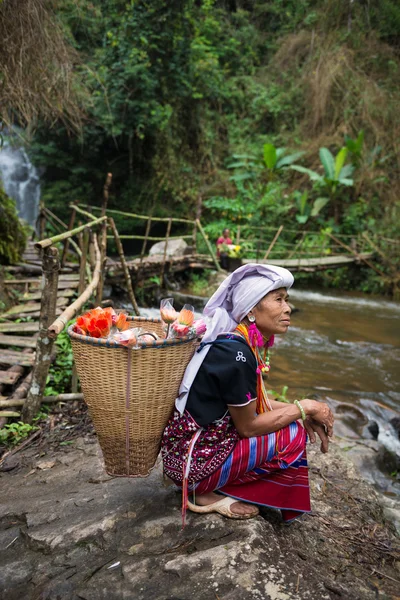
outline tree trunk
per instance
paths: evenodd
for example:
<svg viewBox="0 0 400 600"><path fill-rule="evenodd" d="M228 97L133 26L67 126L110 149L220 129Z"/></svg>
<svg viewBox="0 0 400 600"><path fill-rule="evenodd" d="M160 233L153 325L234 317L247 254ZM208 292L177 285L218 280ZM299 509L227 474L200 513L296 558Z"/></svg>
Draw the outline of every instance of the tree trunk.
<svg viewBox="0 0 400 600"><path fill-rule="evenodd" d="M43 252L43 264L44 284L39 323L39 335L36 348L35 362L32 374L32 383L25 402L22 413L22 419L24 422L31 423L40 406L46 382L51 359L51 355L54 339L49 337L48 332L48 327L55 320L58 280L58 272L60 268L59 255L57 248L51 246L45 248Z"/></svg>

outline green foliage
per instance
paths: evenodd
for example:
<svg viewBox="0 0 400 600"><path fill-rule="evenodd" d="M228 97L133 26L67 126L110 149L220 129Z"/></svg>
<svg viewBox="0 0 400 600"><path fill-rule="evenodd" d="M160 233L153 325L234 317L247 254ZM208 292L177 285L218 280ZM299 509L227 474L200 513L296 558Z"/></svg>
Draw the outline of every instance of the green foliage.
<svg viewBox="0 0 400 600"><path fill-rule="evenodd" d="M55 342L57 350L55 362L50 366L44 396L57 395L63 393L67 393L70 391L72 374L73 358L71 346L69 337L67 333L67 327L57 337Z"/></svg>
<svg viewBox="0 0 400 600"><path fill-rule="evenodd" d="M39 428L34 425L32 425L18 421L19 422L8 423L3 426L0 430L0 445L10 446L14 446L25 439L33 432Z"/></svg>
<svg viewBox="0 0 400 600"><path fill-rule="evenodd" d="M290 403L290 399L288 399L287 394L288 390L288 386L283 386L281 392L276 391L271 389L266 391L268 394L272 396L275 400L286 403Z"/></svg>
<svg viewBox="0 0 400 600"><path fill-rule="evenodd" d="M27 229L21 224L16 211L15 202L6 195L0 184L0 264L13 264L21 260L21 257L25 247L27 236Z"/></svg>
<svg viewBox="0 0 400 600"><path fill-rule="evenodd" d="M242 251L251 258L264 249L258 238L264 237L266 244L282 223L284 230L272 252L284 249L289 240L288 230L306 231L316 228L352 235L367 229L395 239L398 235L398 162L400 66L398 44L400 10L392 0L350 3L346 0L257 0L250 2L171 0L62 0L57 14L68 40L80 53L82 63L77 69L92 95L85 108L87 116L80 139L72 138L58 122L51 130L39 125L32 148L34 164L45 169L42 192L45 203L67 222L70 199L99 204L106 171L114 173L109 207L162 216L195 216L200 196L204 206L202 222L212 244L227 226L235 236L240 225ZM116 224L121 233L144 233L138 222L118 217ZM203 239L198 239L198 250L207 252ZM298 165L301 152L307 152L303 167Z"/></svg>
<svg viewBox="0 0 400 600"><path fill-rule="evenodd" d="M346 158L348 153L348 147L342 147L334 157L328 148L320 148L319 154L324 172L322 175L315 171L299 165L291 165L292 169L308 175L313 184L314 189L318 193L326 194L326 196L319 196L314 202L313 206L308 215L305 212L304 216L317 216L322 209L330 202L334 205L335 217L335 222L339 223L339 211L338 198L342 193L342 187L353 187L354 181L350 177L355 169L355 165L349 164L345 165Z"/></svg>

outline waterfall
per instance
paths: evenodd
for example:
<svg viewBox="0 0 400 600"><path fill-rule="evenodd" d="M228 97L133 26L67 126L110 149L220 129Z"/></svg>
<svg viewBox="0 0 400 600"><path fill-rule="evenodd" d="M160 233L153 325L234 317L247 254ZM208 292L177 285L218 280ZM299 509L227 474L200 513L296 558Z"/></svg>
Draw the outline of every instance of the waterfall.
<svg viewBox="0 0 400 600"><path fill-rule="evenodd" d="M35 227L35 225L39 210L40 191L40 183L38 171L31 163L27 154L23 147L16 147L5 141L2 149L0 149L0 179L2 180L5 192L15 200L19 216L32 226Z"/></svg>

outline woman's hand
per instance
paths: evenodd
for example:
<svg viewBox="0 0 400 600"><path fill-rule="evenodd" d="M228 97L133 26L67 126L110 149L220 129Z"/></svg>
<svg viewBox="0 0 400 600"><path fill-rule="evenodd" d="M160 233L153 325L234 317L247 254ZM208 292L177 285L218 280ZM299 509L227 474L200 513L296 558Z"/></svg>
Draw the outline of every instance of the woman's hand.
<svg viewBox="0 0 400 600"><path fill-rule="evenodd" d="M310 417L313 421L322 426L325 432L328 437L332 437L333 433L334 416L330 408L326 403L318 402L314 400L309 399L305 399L300 402L304 409L308 417Z"/></svg>
<svg viewBox="0 0 400 600"><path fill-rule="evenodd" d="M329 439L324 427L324 426L314 420L310 417L306 417L308 418L304 421L304 427L308 433L311 444L316 442L316 435L317 433L321 441L321 453L328 453L329 443Z"/></svg>

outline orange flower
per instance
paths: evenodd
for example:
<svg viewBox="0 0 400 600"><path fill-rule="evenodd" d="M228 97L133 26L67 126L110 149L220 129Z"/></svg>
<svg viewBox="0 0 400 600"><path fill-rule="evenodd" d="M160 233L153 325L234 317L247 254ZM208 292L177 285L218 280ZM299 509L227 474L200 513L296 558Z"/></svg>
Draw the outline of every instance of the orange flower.
<svg viewBox="0 0 400 600"><path fill-rule="evenodd" d="M124 331L128 329L129 329L129 324L127 321L127 315L123 313L118 313L120 314L114 314L112 317L112 324L117 327L118 331Z"/></svg>
<svg viewBox="0 0 400 600"><path fill-rule="evenodd" d="M77 318L77 326L86 334L96 338L107 337L110 331L112 323L112 314L109 308L104 310L98 307Z"/></svg>
<svg viewBox="0 0 400 600"><path fill-rule="evenodd" d="M180 312L178 318L178 322L189 327L193 324L194 320L194 314L193 310L184 307L189 305L185 305L181 311Z"/></svg>
<svg viewBox="0 0 400 600"><path fill-rule="evenodd" d="M173 323L177 318L178 317L178 313L171 307L160 308L161 319L162 319L164 323L169 324Z"/></svg>

